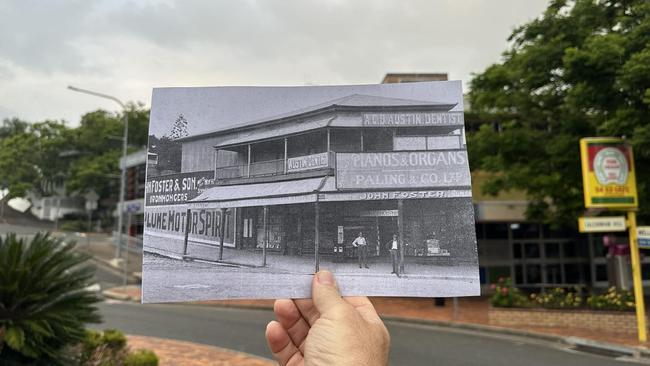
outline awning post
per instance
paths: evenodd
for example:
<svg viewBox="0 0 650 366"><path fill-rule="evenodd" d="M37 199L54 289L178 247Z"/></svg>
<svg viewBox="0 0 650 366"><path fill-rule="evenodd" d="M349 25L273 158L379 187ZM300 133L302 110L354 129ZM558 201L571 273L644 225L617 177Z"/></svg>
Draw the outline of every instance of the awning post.
<svg viewBox="0 0 650 366"><path fill-rule="evenodd" d="M263 243L263 259L262 266L266 267L267 254L268 232L268 206L264 206L263 211L263 230L264 234Z"/></svg>
<svg viewBox="0 0 650 366"><path fill-rule="evenodd" d="M224 245L225 231L225 227L226 209L221 207L220 212L220 225L219 229L220 237L219 258L219 260L223 260L223 251Z"/></svg>
<svg viewBox="0 0 650 366"><path fill-rule="evenodd" d="M288 146L287 148L288 142L288 140L285 136L284 141L284 161L283 174L287 174L287 170L288 168L287 164L288 154Z"/></svg>
<svg viewBox="0 0 650 366"><path fill-rule="evenodd" d="M399 263L399 271L402 275L404 272L404 233L403 200L399 198L398 203L398 226L399 248L399 256L400 254Z"/></svg>
<svg viewBox="0 0 650 366"><path fill-rule="evenodd" d="M248 144L247 147L248 147L247 152L247 178L250 178L251 159L251 144Z"/></svg>
<svg viewBox="0 0 650 366"><path fill-rule="evenodd" d="M188 208L186 212L186 217L184 231L185 231L184 235L183 252L183 257L184 259L187 255L188 241L188 237L191 224L191 209Z"/></svg>
<svg viewBox="0 0 650 366"><path fill-rule="evenodd" d="M319 232L319 215L320 217L319 210L319 203L317 202L316 201L314 205L315 209L315 262L315 272L316 274L319 270L319 239L320 241Z"/></svg>

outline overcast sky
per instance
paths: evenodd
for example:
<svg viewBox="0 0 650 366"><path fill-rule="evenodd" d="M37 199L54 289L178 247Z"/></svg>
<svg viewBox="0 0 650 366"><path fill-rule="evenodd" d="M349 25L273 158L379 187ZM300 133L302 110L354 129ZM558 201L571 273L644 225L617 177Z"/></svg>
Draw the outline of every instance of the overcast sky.
<svg viewBox="0 0 650 366"><path fill-rule="evenodd" d="M83 113L100 108L111 110L120 109L115 103L66 90L67 84L103 92L127 101L140 101L150 106L152 88L166 86L277 85L367 84L380 82L386 72L448 72L450 80L462 80L465 91L472 74L497 61L507 46L507 38L514 28L540 15L546 7L548 0L401 0L387 1L365 0L235 0L229 1L167 0L128 1L124 0L73 1L0 0L0 119L14 116L31 121L47 119L64 119L75 126Z"/></svg>

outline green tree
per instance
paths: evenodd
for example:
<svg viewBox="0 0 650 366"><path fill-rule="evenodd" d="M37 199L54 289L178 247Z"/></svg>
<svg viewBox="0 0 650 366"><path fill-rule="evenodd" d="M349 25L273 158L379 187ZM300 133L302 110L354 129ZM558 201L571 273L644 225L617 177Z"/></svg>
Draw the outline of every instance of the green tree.
<svg viewBox="0 0 650 366"><path fill-rule="evenodd" d="M81 119L80 126L73 130L70 142L75 149L78 155L71 164L68 171L66 187L70 191L82 191L93 189L102 197L118 197L119 180L115 179L120 173L119 161L122 155L123 113L113 113L102 110L98 110L84 114ZM127 110L129 125L129 136L128 141L132 151L147 144L147 136L149 112L142 104L127 103Z"/></svg>
<svg viewBox="0 0 650 366"><path fill-rule="evenodd" d="M65 171L68 160L60 156L69 148L69 130L63 123L55 121L48 121L32 124L16 119L4 121L3 126L0 130L0 171L1 183L6 182L9 186L10 196L24 196L30 190L44 194L48 193L49 187L47 183L53 181L61 171Z"/></svg>
<svg viewBox="0 0 650 366"><path fill-rule="evenodd" d="M86 265L87 257L74 250L74 245L50 237L46 234L38 234L29 242L19 239L11 233L3 241L0 237L0 364L41 364L46 365L61 364L65 358L64 348L81 342L85 336L85 323L98 323L100 319L95 304L100 301L96 294L87 290L94 273L92 267Z"/></svg>
<svg viewBox="0 0 650 366"><path fill-rule="evenodd" d="M650 113L650 3L644 0L553 0L542 16L516 29L510 37L511 46L503 55L502 61L489 67L472 79L470 97L472 112L484 121L497 122L499 127L487 123L468 137L473 169L491 172L491 177L482 187L485 192L493 194L507 190L523 190L531 201L527 214L532 219L554 223L574 223L576 217L583 209L582 186L578 142L581 137L596 136L625 136L632 143L635 152L641 216L650 216Z"/></svg>

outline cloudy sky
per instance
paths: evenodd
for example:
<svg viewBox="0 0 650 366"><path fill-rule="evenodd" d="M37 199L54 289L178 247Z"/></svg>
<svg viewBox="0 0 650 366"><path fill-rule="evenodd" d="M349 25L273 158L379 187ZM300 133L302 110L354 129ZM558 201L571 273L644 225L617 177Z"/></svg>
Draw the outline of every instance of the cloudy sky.
<svg viewBox="0 0 650 366"><path fill-rule="evenodd" d="M41 1L31 0L0 0L0 119L16 116L26 120L63 119L75 126L83 113L100 108L115 110L119 108L112 102L66 90L67 84L103 92L127 101L139 101L150 105L152 87L173 86L366 84L380 82L386 72L447 72L450 78L467 84L472 74L497 61L507 46L507 38L513 28L540 15L547 5L548 0L346 0L234 0L230 1L168 0Z"/></svg>

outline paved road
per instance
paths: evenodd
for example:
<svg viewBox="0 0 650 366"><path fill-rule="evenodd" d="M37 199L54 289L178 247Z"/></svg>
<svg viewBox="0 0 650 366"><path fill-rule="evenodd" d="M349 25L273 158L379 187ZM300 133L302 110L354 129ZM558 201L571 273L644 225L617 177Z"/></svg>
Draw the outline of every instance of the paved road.
<svg viewBox="0 0 650 366"><path fill-rule="evenodd" d="M387 322L392 338L391 365L442 365L446 366L469 365L523 365L527 366L558 365L592 366L609 365L623 365L626 361L568 350L557 345L512 337L483 335L475 332L460 331L437 327L396 322ZM213 345L246 352L270 358L263 335L263 331L267 322L272 319L271 311L237 309L175 304L157 305L145 305L112 302L99 305L106 322L96 328L115 327L132 334L172 338Z"/></svg>

